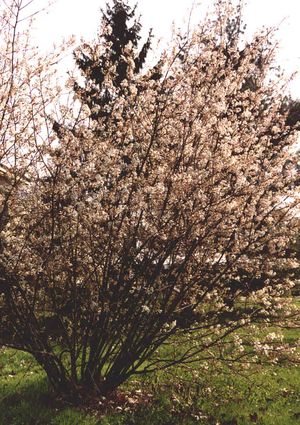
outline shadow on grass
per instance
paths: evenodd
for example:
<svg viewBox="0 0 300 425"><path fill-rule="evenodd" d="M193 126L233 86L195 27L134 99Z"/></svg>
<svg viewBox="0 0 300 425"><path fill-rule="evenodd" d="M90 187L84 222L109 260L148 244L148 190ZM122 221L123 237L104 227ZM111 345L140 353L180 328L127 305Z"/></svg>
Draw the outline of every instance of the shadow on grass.
<svg viewBox="0 0 300 425"><path fill-rule="evenodd" d="M169 396L161 394L157 395L151 404L147 406L140 406L134 411L129 412L121 411L105 415L105 417L100 418L91 412L88 414L73 407L68 407L58 402L54 399L48 386L46 378L40 373L24 377L24 382L15 383L12 377L8 380L2 380L0 392L0 425L9 425L142 425L192 425L200 422L187 417L186 415L179 415L173 411Z"/></svg>
<svg viewBox="0 0 300 425"><path fill-rule="evenodd" d="M60 405L55 400L51 392L46 378L44 373L28 354L21 352L14 352L11 350L4 350L0 354L0 425L59 425L95 425L97 422L88 417L84 414L72 408Z"/></svg>
<svg viewBox="0 0 300 425"><path fill-rule="evenodd" d="M31 357L25 353L19 352L12 353L10 349L0 353L0 425L141 425L161 425L192 424L196 422L185 421L173 415L172 406L167 396L159 395L149 406L139 406L134 412L118 411L114 413L108 414L101 418L92 412L86 413L82 410L77 409L71 406L69 407L55 400L43 371L33 362Z"/></svg>
<svg viewBox="0 0 300 425"><path fill-rule="evenodd" d="M165 374L149 377L144 380L129 382L123 390L128 391L141 390L152 394L150 403L138 403L129 409L118 407L111 413L107 413L100 419L97 410L97 399L94 408L82 410L55 401L47 382L44 372L26 353L9 350L0 350L0 425L192 425L196 424L200 425L251 425L255 423L262 425L300 425L299 395L300 383L299 369L294 366L264 366L260 373L246 379L232 373L224 367L218 371L211 369L201 379L199 392L192 391L188 383L190 377L184 374L184 379L180 385ZM180 382L180 371L178 370L178 379ZM295 337L291 333L290 338Z"/></svg>

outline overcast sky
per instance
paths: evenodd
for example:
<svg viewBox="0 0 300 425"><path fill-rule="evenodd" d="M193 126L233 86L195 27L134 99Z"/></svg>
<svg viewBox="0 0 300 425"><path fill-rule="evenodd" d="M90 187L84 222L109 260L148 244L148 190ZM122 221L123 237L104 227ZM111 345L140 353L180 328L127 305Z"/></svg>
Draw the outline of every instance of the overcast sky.
<svg viewBox="0 0 300 425"><path fill-rule="evenodd" d="M281 46L278 56L278 62L289 72L300 70L300 0L247 0L245 6L244 19L250 33L262 26L279 26L278 36ZM75 35L78 41L82 38L89 40L95 38L101 14L99 10L105 6L105 0L56 0L46 15L40 15L32 32L41 48L46 49L50 48L54 42L58 42L64 37ZM200 3L200 7L195 9L193 16L193 22L200 21L208 6L212 4L213 0L204 0L200 2L189 0L138 0L138 11L141 15L141 21L144 29L147 30L152 27L155 35L159 38L167 39L173 21L176 27L187 27L188 16L193 2ZM293 97L300 97L300 74L291 86ZM36 0L35 5L46 4L46 0ZM134 4L134 0L129 3Z"/></svg>

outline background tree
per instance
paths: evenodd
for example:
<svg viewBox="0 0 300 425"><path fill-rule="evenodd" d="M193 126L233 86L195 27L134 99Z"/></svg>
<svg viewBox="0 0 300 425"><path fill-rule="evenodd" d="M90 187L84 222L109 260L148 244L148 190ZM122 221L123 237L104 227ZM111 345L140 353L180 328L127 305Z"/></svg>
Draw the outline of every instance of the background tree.
<svg viewBox="0 0 300 425"><path fill-rule="evenodd" d="M27 291L23 285L27 286L30 280L25 275L21 282L12 269L13 256L10 261L6 254L7 245L6 240L10 238L10 225L13 218L14 199L17 195L22 198L27 196L28 191L34 190L35 185L47 175L47 156L48 148L56 138L51 128L52 124L48 114L54 111L60 92L60 88L57 84L54 65L60 59L62 51L70 46L69 42L65 43L63 48L48 54L46 58L40 55L36 47L32 46L29 35L33 17L27 7L32 3L21 0L14 0L1 3L0 8L0 118L0 313L1 317L0 334L0 345L11 345L21 349L24 344L17 341L25 341L30 353L37 347L33 341L34 335L27 330L26 320L34 320L34 308L29 302ZM37 343L39 347L38 351L43 352L49 351L46 340ZM18 242L12 238L11 241L15 248ZM23 218L19 217L20 223Z"/></svg>
<svg viewBox="0 0 300 425"><path fill-rule="evenodd" d="M107 117L111 114L111 104L113 100L123 95L126 91L126 87L127 81L132 79L130 73L133 75L140 73L144 64L151 45L151 30L146 41L139 50L139 46L141 26L139 19L135 18L136 6L132 10L125 1L113 0L112 5L106 4L106 11L102 11L102 23L99 36L97 43L93 45L85 44L75 50L74 54L76 63L85 78L85 86L82 87L75 82L74 89L81 102L89 107L92 119L96 119ZM113 77L110 81L111 85L108 85L107 75L113 71ZM127 63L132 61L131 66Z"/></svg>
<svg viewBox="0 0 300 425"><path fill-rule="evenodd" d="M27 4L21 0L14 0L9 3L4 2L0 8L1 31L0 50L0 134L0 230L4 228L8 219L8 206L11 198L20 185L26 184L32 172L35 179L40 172L33 166L36 162L39 152L43 153L43 148L52 138L48 126L48 120L46 112L49 108L51 103L59 91L59 87L53 86L48 91L47 86L55 73L52 64L58 60L60 52L50 53L47 61L40 57L36 49L30 44L28 27L32 21ZM28 26L24 28L26 17ZM0 246L3 242L0 237Z"/></svg>
<svg viewBox="0 0 300 425"><path fill-rule="evenodd" d="M219 15L205 21L182 43L182 39L162 55L159 78L154 78L152 69L139 75L132 54L132 39L125 45L122 60L126 62L126 73L118 89L120 71L109 56L105 58L104 79L97 89L101 96L109 88L113 101L97 106L97 116L90 118L94 110L93 96L84 98L78 119L70 126L73 112L64 107L57 140L50 131L44 143L36 143L35 134L43 134L42 127L20 140L21 147L31 140L32 154L26 168L27 184L22 184L9 193L8 215L1 231L2 248L1 263L1 344L28 351L41 364L56 392L71 400L110 393L131 376L213 356L212 348L216 346L219 358L233 357L241 362L257 352L269 353L273 360L289 348L275 338L267 344L255 337L254 324L267 327L275 322L283 325L298 318L288 298L292 282L276 273L278 267L287 267L286 250L295 234L297 205L295 161L289 154L297 138L295 128L286 125L287 114L282 108L286 86L269 78L274 55L269 32L262 32L246 45L241 56L242 33L234 31L234 44L225 30L236 11L229 1L218 1ZM237 337L236 350L228 349L228 335L248 327L250 331L245 340ZM245 87L245 82L253 73L258 55L260 60L256 91ZM167 340L172 344L172 351L156 352ZM88 80L85 85L87 94L93 82ZM178 338L186 344L178 348ZM28 126L37 118L32 114Z"/></svg>

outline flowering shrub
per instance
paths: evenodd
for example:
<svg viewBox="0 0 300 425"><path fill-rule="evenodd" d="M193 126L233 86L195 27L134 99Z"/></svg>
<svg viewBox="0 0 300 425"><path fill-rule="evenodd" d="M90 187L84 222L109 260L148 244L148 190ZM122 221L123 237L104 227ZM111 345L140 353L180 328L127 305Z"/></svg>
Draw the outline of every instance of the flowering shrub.
<svg viewBox="0 0 300 425"><path fill-rule="evenodd" d="M269 31L262 31L249 42L243 42L238 16L229 1L218 1L218 16L207 19L189 38L182 38L163 54L159 65L161 77L154 79L152 70L137 75L131 58L134 47L129 41L122 53L122 61L128 60L121 91L114 97L116 66L107 64L102 87L111 93L109 114L99 114L84 104L78 108L78 92L71 106L62 108L58 136L51 130L45 108L45 89L50 103L55 106L54 90L47 86L49 67L43 72L30 57L15 65L23 83L8 90L1 85L1 102L10 121L0 121L2 162L10 167L13 178L11 187L2 193L0 309L3 318L0 334L2 344L27 351L43 366L54 389L59 393L71 398L111 392L132 375L191 361L211 354L210 348L225 343L228 334L255 323L269 323L296 319L288 298L292 283L280 273L290 260L286 258L286 250L294 236L298 201L295 185L297 181L295 161L290 152L296 141L297 119L293 126L287 126L288 109L284 108L286 83L272 77L274 50ZM253 344L247 336L247 344L256 351L270 352L274 337L260 343L253 332ZM235 354L240 360L249 355L251 350L244 352L242 338L234 337ZM173 341L173 352L159 357L157 349L167 341ZM178 349L177 335L185 334L186 347ZM34 73L32 77L22 75L29 70ZM90 100L91 108L101 107Z"/></svg>

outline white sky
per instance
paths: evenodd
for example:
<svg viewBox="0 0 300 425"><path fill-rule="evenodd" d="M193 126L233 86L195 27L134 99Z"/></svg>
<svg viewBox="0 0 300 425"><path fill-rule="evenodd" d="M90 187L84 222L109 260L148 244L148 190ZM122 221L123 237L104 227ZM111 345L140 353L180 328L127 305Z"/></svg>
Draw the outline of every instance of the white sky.
<svg viewBox="0 0 300 425"><path fill-rule="evenodd" d="M105 0L56 0L46 15L40 15L32 31L40 48L49 49L55 43L60 42L63 37L75 35L78 42L82 36L87 41L96 37L99 22L101 17L100 8L105 8ZM246 0L244 19L250 33L262 26L279 26L278 37L281 46L278 56L278 61L289 73L300 70L300 0ZM194 0L138 0L138 11L141 15L142 28L147 31L152 26L155 37L167 39L173 21L176 27L187 28L188 14ZM200 8L193 13L193 22L199 22L208 5L212 6L213 0L202 0ZM300 97L300 74L290 86L294 97ZM47 0L35 0L35 8L45 5ZM129 4L136 4L133 0Z"/></svg>

